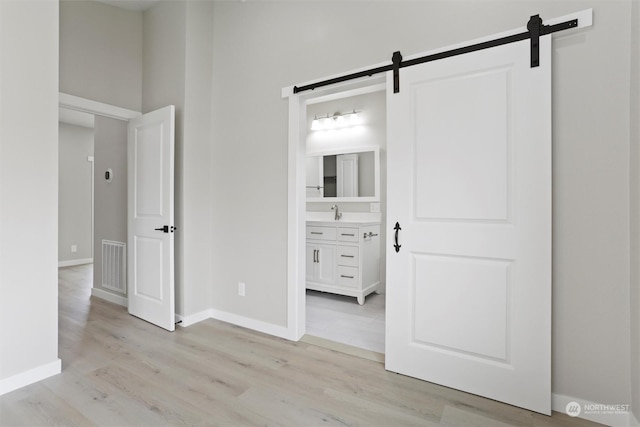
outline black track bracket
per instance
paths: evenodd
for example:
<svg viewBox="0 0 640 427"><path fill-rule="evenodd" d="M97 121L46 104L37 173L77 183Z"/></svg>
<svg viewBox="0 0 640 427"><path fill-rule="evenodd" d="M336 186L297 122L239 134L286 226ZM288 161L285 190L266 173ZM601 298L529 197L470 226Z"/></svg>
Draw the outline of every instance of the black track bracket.
<svg viewBox="0 0 640 427"><path fill-rule="evenodd" d="M531 68L538 67L539 65L539 39L542 26L542 19L537 15L533 15L528 22L527 27L529 32L530 42L530 64Z"/></svg>
<svg viewBox="0 0 640 427"><path fill-rule="evenodd" d="M532 15L527 24L527 28L530 40L530 52L531 60L530 64L531 68L537 67L540 65L539 52L539 38L544 35L568 29L575 28L578 26L578 20L576 19L553 25L543 25L543 22L539 15Z"/></svg>
<svg viewBox="0 0 640 427"><path fill-rule="evenodd" d="M394 93L399 93L400 89L399 72L402 61L402 56L400 51L395 51L392 56L393 70L393 75Z"/></svg>

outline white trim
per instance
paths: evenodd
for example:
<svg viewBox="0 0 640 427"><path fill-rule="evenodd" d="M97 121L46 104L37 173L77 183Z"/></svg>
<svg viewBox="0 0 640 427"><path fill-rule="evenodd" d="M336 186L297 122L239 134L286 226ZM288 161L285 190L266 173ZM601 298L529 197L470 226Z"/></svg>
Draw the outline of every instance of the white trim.
<svg viewBox="0 0 640 427"><path fill-rule="evenodd" d="M95 160L94 156L88 156L87 160L91 165L91 252L92 258L94 255L94 247L95 243L94 239L95 235L94 231L95 213ZM95 150L95 137L94 135L93 144Z"/></svg>
<svg viewBox="0 0 640 427"><path fill-rule="evenodd" d="M601 404L574 397L557 394L552 394L552 410L566 415L566 408L569 403L574 402L579 404L581 408L580 415L576 418L581 418L587 420L611 426L637 426L638 423L631 411L618 414L601 414L585 413L585 407L589 405L599 405ZM622 402L609 402L606 404L622 404Z"/></svg>
<svg viewBox="0 0 640 427"><path fill-rule="evenodd" d="M289 328L261 321L215 309L210 309L211 318L229 323L249 329L283 338L290 340L297 340L301 337L295 338L290 335Z"/></svg>
<svg viewBox="0 0 640 427"><path fill-rule="evenodd" d="M288 334L297 342L305 333L306 328L305 313L305 294L300 289L305 279L304 272L301 266L304 256L299 249L305 249L304 240L305 233L304 228L305 220L304 216L306 199L306 194L302 185L297 185L305 180L304 162L305 151L304 147L299 145L305 143L301 124L306 122L306 118L301 116L306 109L299 96L289 97L289 119L288 174L288 238L287 249L288 253L287 284L287 316Z"/></svg>
<svg viewBox="0 0 640 427"><path fill-rule="evenodd" d="M57 358L54 361L4 379L0 380L0 396L10 392L45 379L58 374L61 373L61 359Z"/></svg>
<svg viewBox="0 0 640 427"><path fill-rule="evenodd" d="M59 95L59 107L67 108L72 110L84 112L126 121L141 116L140 112L119 107L91 100L60 92Z"/></svg>
<svg viewBox="0 0 640 427"><path fill-rule="evenodd" d="M116 304L124 307L128 307L128 302L127 297L119 295L114 294L106 291L99 288L91 288L91 295L96 297Z"/></svg>
<svg viewBox="0 0 640 427"><path fill-rule="evenodd" d="M83 259L77 259L73 260L59 261L58 265L59 269L61 267L66 267L80 265L89 264L93 263L93 258L87 258Z"/></svg>
<svg viewBox="0 0 640 427"><path fill-rule="evenodd" d="M219 310L215 309L208 309L191 315L183 316L175 313L176 321L183 321L178 325L182 327L187 327L199 322L209 319L223 321L227 323L264 333L291 340L298 340L302 337L293 337L287 327L277 325Z"/></svg>
<svg viewBox="0 0 640 427"><path fill-rule="evenodd" d="M183 316L176 313L175 318L176 322L181 321L178 325L182 327L187 327L202 321L209 319L213 317L212 310L208 309L191 315Z"/></svg>

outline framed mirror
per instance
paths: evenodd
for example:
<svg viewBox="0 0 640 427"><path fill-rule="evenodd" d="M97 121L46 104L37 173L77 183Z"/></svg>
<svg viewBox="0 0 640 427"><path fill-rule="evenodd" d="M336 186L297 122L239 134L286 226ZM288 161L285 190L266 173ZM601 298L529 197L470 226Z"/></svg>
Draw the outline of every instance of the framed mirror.
<svg viewBox="0 0 640 427"><path fill-rule="evenodd" d="M306 190L307 202L380 202L380 159L378 147L360 147L322 152L315 152L307 153L306 164Z"/></svg>

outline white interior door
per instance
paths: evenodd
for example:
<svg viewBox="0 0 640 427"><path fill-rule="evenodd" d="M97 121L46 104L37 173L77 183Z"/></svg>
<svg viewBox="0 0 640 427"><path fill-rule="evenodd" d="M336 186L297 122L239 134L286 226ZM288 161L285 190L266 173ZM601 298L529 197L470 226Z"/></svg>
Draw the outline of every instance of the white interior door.
<svg viewBox="0 0 640 427"><path fill-rule="evenodd" d="M530 68L529 40L406 68L400 69L400 93L392 93L392 76L388 75L388 225L390 246L387 255L386 367L390 370L550 415L551 397L551 93L550 35L540 38L540 67ZM399 253L393 248L396 222L401 226L398 235Z"/></svg>
<svg viewBox="0 0 640 427"><path fill-rule="evenodd" d="M174 270L174 158L175 110L174 106L168 106L129 121L128 134L128 279L129 286L128 305L129 313L171 331L175 330Z"/></svg>
<svg viewBox="0 0 640 427"><path fill-rule="evenodd" d="M337 180L337 191L336 193L337 197L359 197L358 188L358 154L345 154L336 156Z"/></svg>

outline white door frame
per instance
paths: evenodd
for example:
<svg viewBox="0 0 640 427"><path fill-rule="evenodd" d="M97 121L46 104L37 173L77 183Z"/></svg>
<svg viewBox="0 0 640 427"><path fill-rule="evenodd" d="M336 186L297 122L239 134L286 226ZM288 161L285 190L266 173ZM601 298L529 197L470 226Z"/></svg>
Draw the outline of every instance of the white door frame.
<svg viewBox="0 0 640 427"><path fill-rule="evenodd" d="M356 80L300 94L293 94L293 87L283 88L282 97L289 99L289 130L288 163L288 264L287 276L288 280L287 326L285 338L296 341L300 340L306 331L305 276L305 270L304 266L305 258L306 194L305 190L306 172L306 162L307 105L384 90L386 89L386 73L375 76Z"/></svg>
<svg viewBox="0 0 640 427"><path fill-rule="evenodd" d="M72 95L60 92L59 95L59 107L116 119L126 121L140 116L141 112L131 110Z"/></svg>
<svg viewBox="0 0 640 427"><path fill-rule="evenodd" d="M295 94L292 86L283 88L281 97L289 100L288 129L288 201L287 258L288 262L287 273L287 323L286 332L283 337L297 342L306 332L305 316L306 312L304 287L305 275L303 264L305 257L305 227L306 197L304 185L305 179L305 141L307 121L306 106L310 103L326 101L352 95L346 93L353 91L354 96L358 90L364 90L377 84L384 84L386 73L382 74L324 87ZM508 31L405 57L404 61L413 59L520 33L528 30L523 26ZM555 18L543 20L545 25L551 25L578 18L578 28L591 27L593 20L593 9L588 9ZM388 65L386 62L357 69L296 85L301 86ZM402 81L399 88L402 90Z"/></svg>
<svg viewBox="0 0 640 427"><path fill-rule="evenodd" d="M111 118L128 122L131 119L141 116L141 112L127 109L72 95L60 92L59 95L59 108L64 108L90 114ZM127 297L117 295L109 294L104 296L110 301L123 306L127 307ZM94 190L93 183L94 162L91 159L92 171L92 243L94 238L94 227L95 225L93 215ZM95 263L95 255L92 244L92 255ZM92 286L92 293L98 288Z"/></svg>

